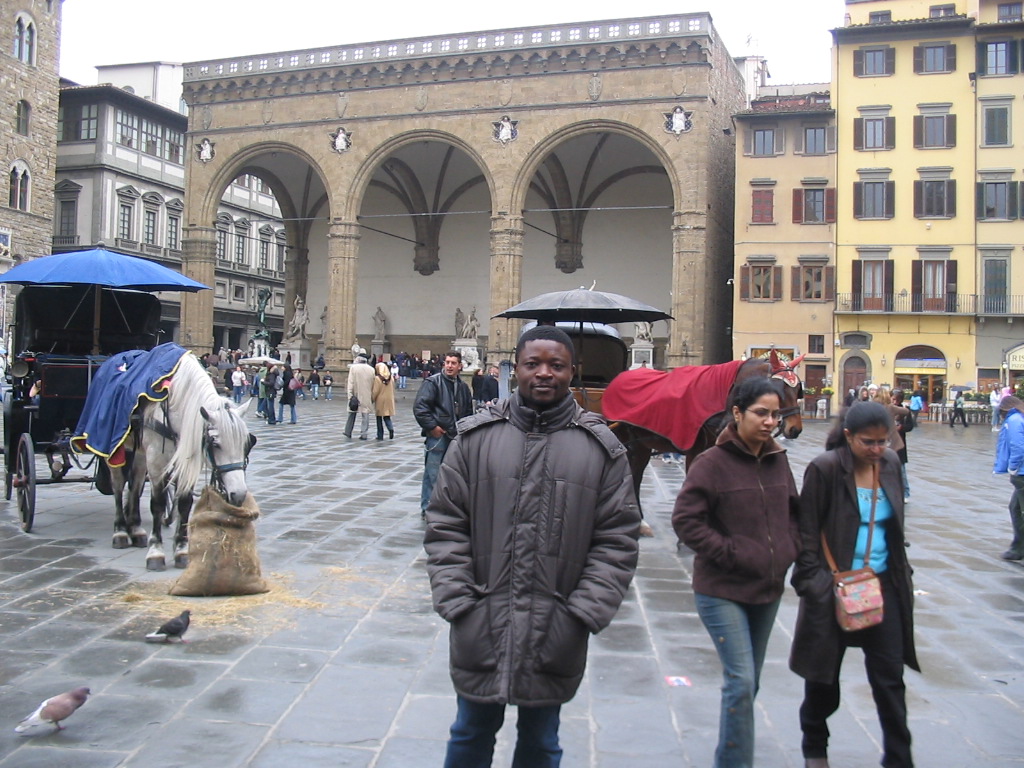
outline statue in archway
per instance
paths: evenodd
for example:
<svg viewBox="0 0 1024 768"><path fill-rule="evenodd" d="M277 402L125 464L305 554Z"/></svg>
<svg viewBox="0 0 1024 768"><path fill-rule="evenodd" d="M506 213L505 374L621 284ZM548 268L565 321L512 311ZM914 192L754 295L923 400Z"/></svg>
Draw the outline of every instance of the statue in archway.
<svg viewBox="0 0 1024 768"><path fill-rule="evenodd" d="M266 329L266 310L272 296L272 290L265 286L261 286L258 290L256 296L256 311L258 323L262 329Z"/></svg>
<svg viewBox="0 0 1024 768"><path fill-rule="evenodd" d="M471 312L463 327L461 338L468 339L476 339L479 331L479 322L476 316L476 310L474 306Z"/></svg>
<svg viewBox="0 0 1024 768"><path fill-rule="evenodd" d="M292 316L286 336L287 339L298 338L307 338L306 333L306 326L309 320L309 316L304 298L297 293L294 302L294 308Z"/></svg>
<svg viewBox="0 0 1024 768"><path fill-rule="evenodd" d="M374 324L375 332L374 339L385 339L387 317L381 307L377 306L376 311L372 317Z"/></svg>
<svg viewBox="0 0 1024 768"><path fill-rule="evenodd" d="M464 312L461 309L461 307L457 307L455 313L455 337L462 338L462 335L466 320Z"/></svg>

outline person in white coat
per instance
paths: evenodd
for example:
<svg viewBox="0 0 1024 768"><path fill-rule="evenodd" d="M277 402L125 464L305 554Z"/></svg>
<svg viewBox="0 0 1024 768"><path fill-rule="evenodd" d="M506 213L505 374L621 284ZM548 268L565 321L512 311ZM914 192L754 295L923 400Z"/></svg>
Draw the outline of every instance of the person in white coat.
<svg viewBox="0 0 1024 768"><path fill-rule="evenodd" d="M369 416L373 412L372 393L374 374L374 370L367 362L366 357L360 354L356 358L349 371L346 388L346 395L350 402L346 426L344 431L345 437L351 439L355 424L356 414L362 416L360 440L366 440L369 426ZM351 399L353 395L358 401L358 407L353 410L351 406Z"/></svg>

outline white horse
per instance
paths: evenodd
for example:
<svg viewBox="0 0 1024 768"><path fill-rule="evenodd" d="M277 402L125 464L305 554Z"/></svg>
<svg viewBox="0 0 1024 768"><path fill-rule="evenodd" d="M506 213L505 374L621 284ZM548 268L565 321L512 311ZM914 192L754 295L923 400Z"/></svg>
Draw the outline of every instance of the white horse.
<svg viewBox="0 0 1024 768"><path fill-rule="evenodd" d="M209 376L194 355L185 354L170 381L168 398L160 402L148 402L141 406L133 418L132 432L125 445L127 460L124 466L111 469L116 514L113 544L114 548L148 547L146 562L148 570L164 570L165 562L161 529L173 521L175 507L179 513L174 543L174 565L182 569L188 564L188 521L193 501L193 494L205 466L210 467L211 481L231 504L240 505L248 492L245 477L248 455L257 438L249 433L243 417L250 401L236 406L218 394ZM147 476L151 483L150 507L153 519L152 531L148 536L141 525L140 498ZM126 484L129 497L123 498Z"/></svg>

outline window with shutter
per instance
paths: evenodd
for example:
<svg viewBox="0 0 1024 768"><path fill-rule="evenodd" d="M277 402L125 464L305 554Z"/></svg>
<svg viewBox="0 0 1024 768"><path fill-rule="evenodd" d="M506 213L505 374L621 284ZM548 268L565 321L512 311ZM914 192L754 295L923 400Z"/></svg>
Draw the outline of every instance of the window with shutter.
<svg viewBox="0 0 1024 768"><path fill-rule="evenodd" d="M752 190L752 208L751 223L774 223L773 200L774 193L772 189Z"/></svg>

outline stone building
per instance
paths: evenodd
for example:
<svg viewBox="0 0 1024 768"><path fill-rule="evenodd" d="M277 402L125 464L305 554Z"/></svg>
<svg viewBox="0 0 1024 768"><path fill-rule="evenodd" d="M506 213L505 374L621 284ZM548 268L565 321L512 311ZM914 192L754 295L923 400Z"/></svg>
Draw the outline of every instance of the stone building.
<svg viewBox="0 0 1024 768"><path fill-rule="evenodd" d="M266 182L281 206L288 240L285 307L299 295L312 310L308 330L334 367L349 359L353 339L369 347L377 306L386 317L387 352L444 352L455 338L454 310L478 310L480 345L493 360L511 354L521 323L491 317L523 299L548 291L592 286L637 298L674 314L675 322L654 325L657 365L715 362L730 356L730 339L734 139L729 116L745 107L743 77L704 12L667 16L491 31L269 54L185 65L184 96L190 108L185 184L184 269L194 279L210 282L216 265L218 203L231 181L246 172ZM203 293L184 297L183 341L201 350L212 335L213 297Z"/></svg>
<svg viewBox="0 0 1024 768"><path fill-rule="evenodd" d="M101 76L116 82L84 87L64 81L60 93L60 115L57 140L56 209L52 235L54 252L100 246L142 257L180 271L182 264L182 226L184 218L185 136L187 116L168 105L181 102L147 86L154 83L173 83L174 64L150 63L101 68ZM255 177L242 172L228 183L217 205L215 220L216 265L211 279L204 282L212 287L213 315L209 346L243 350L258 329L256 307L261 288L270 291L265 313L272 344L281 337L284 314L284 265L285 235L278 207L268 187ZM163 341L181 341L179 330L181 293L161 294ZM177 96L181 88L168 85L165 90Z"/></svg>
<svg viewBox="0 0 1024 768"><path fill-rule="evenodd" d="M5 271L16 262L49 254L53 209L52 189L54 181L58 100L58 63L62 4L57 0L0 0L0 27L3 31L3 52L0 56L0 93L4 94L0 135L4 149L3 171L7 191L0 203L0 271ZM6 286L0 286L0 327L5 329L12 318Z"/></svg>

